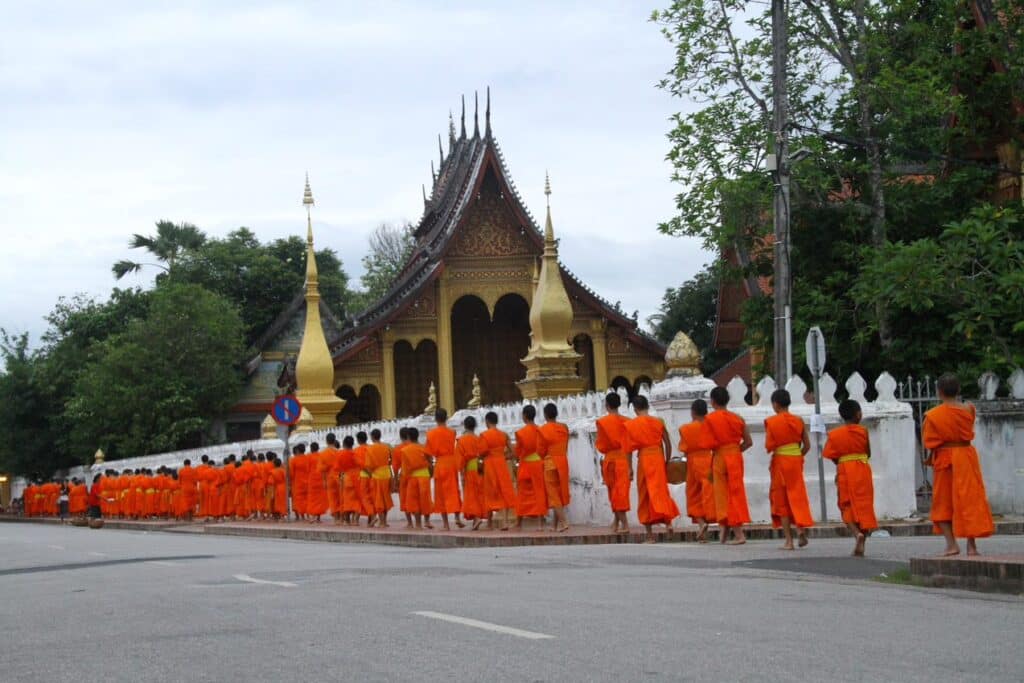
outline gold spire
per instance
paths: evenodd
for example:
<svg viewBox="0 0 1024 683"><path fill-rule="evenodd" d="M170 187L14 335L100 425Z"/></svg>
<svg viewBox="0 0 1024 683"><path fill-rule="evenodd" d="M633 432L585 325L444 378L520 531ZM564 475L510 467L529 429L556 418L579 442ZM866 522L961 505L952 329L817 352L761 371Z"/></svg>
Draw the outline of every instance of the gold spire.
<svg viewBox="0 0 1024 683"><path fill-rule="evenodd" d="M305 293L306 314L304 332L296 364L297 397L312 416L314 428L336 426L336 416L346 403L334 394L334 366L322 327L319 304L320 298L311 219L311 208L314 203L307 172L303 201L307 211L307 255Z"/></svg>
<svg viewBox="0 0 1024 683"><path fill-rule="evenodd" d="M582 391L583 381L577 374L576 363L580 357L568 342L569 334L573 320L572 305L563 283L558 258L557 243L554 234L550 205L550 180L546 173L545 180L547 211L544 238L544 249L529 316L532 340L530 350L522 362L527 368L526 377L519 385L524 397L530 399L546 396L565 395Z"/></svg>

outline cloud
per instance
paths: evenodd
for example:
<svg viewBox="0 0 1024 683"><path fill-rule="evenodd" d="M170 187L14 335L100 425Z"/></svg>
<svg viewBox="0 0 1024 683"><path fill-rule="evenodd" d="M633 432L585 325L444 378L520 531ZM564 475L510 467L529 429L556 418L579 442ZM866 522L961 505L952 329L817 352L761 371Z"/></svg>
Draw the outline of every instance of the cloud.
<svg viewBox="0 0 1024 683"><path fill-rule="evenodd" d="M303 232L301 194L304 171L309 171L315 196L318 243L338 250L350 275L357 277L368 234L381 221L415 220L421 213L420 184L429 182L429 163L437 154L437 134L446 132L449 109L458 117L459 97L466 92L472 128L473 89L492 88L494 128L519 189L535 215L542 215L544 171L552 173L554 219L566 264L604 297L646 317L657 309L664 288L678 285L710 258L695 242L658 235L656 225L673 214L675 192L666 161L668 118L680 105L653 85L670 66L674 54L641 5L606 2L477 4L402 2L377 3L199 2L166 4L66 2L8 7L0 31L0 84L5 100L0 129L0 226L7 249L0 275L0 326L42 334L44 316L59 297L80 291L103 296L113 287L110 264L129 255L127 239L134 232L150 232L156 219L187 220L218 236L245 224L263 240Z"/></svg>

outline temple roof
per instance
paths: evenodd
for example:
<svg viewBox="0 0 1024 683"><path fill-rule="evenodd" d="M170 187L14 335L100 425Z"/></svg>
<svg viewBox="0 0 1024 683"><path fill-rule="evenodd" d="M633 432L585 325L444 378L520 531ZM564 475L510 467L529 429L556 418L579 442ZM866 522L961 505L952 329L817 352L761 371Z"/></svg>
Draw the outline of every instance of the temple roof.
<svg viewBox="0 0 1024 683"><path fill-rule="evenodd" d="M483 133L479 127L478 107L474 110L472 134L467 134L464 101L460 122L460 134L456 134L454 120L449 127L448 151L446 155L439 135L439 167L433 171L433 182L429 195L424 188L424 209L414 231L415 245L406 263L388 290L380 299L347 323L340 336L330 346L336 364L356 353L372 341L373 334L400 316L443 271L445 254L473 198L477 195L488 168L492 168L504 195L530 242L534 244L539 255L543 249L543 233L516 189L490 124L490 96L488 88ZM568 293L602 314L608 321L622 328L632 342L659 355L664 354L664 345L640 330L636 322L595 293L562 264L563 276Z"/></svg>

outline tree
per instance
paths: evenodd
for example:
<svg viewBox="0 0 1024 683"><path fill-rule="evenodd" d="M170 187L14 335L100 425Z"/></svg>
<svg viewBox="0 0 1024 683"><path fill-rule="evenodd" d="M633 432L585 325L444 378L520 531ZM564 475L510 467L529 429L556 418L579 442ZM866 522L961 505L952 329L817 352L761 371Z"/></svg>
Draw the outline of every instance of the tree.
<svg viewBox="0 0 1024 683"><path fill-rule="evenodd" d="M241 386L239 368L243 350L243 326L237 309L230 301L197 285L168 282L154 289L146 318L130 320L125 331L99 343L96 359L86 367L76 383L67 413L75 425L71 443L75 455L83 457L101 446L112 459L165 451L200 443L213 418L225 412L234 404Z"/></svg>
<svg viewBox="0 0 1024 683"><path fill-rule="evenodd" d="M656 337L665 344L670 343L678 331L684 331L693 341L701 353L703 373L709 376L727 363L733 357L731 352L717 349L713 346L718 297L719 282L718 267L714 263L707 265L692 278L676 288L666 289L659 312L647 319Z"/></svg>
<svg viewBox="0 0 1024 683"><path fill-rule="evenodd" d="M400 273L412 252L415 243L414 232L415 226L409 223L399 226L381 223L368 238L369 253L362 257L363 273L360 278L362 289L357 295L355 310L363 310L377 301L383 296Z"/></svg>
<svg viewBox="0 0 1024 683"><path fill-rule="evenodd" d="M122 260L113 265L112 270L117 280L122 279L126 274L139 271L144 266L152 266L162 269L167 275L171 274L179 259L184 255L200 248L206 241L206 235L192 224L186 223L176 224L166 220L161 220L156 223L157 232L155 236L146 236L139 234L134 234L129 243L131 249L145 249L156 259L157 263L145 263Z"/></svg>

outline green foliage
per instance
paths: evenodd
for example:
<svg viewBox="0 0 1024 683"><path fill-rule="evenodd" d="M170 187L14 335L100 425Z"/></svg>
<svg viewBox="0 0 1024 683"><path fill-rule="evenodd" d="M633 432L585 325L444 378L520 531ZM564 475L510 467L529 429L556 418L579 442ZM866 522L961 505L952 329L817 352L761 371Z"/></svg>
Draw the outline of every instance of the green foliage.
<svg viewBox="0 0 1024 683"><path fill-rule="evenodd" d="M678 287L666 290L659 312L647 320L652 325L655 336L665 344L670 343L678 331L683 331L690 337L701 352L703 372L708 376L727 363L734 354L728 351L714 349L713 343L719 284L718 267L710 263L693 277Z"/></svg>
<svg viewBox="0 0 1024 683"><path fill-rule="evenodd" d="M116 278L120 279L129 273L137 272L144 266L148 265L160 268L169 276L181 257L202 247L206 240L205 234L192 224L186 223L176 224L166 220L156 222L157 234L150 237L135 233L128 244L133 249L143 249L156 259L157 263L144 263L122 260L114 264L112 270Z"/></svg>
<svg viewBox="0 0 1024 683"><path fill-rule="evenodd" d="M197 441L215 416L222 414L235 402L240 387L238 365L242 356L242 323L236 307L224 298L193 284L166 283L152 293L147 317L131 320L123 332L98 343L95 360L87 366L77 380L67 413L76 426L70 443L76 453L87 454L102 446L112 459L176 449Z"/></svg>
<svg viewBox="0 0 1024 683"><path fill-rule="evenodd" d="M409 223L399 226L381 223L368 238L369 252L361 258L364 271L360 278L362 290L354 294L352 313L358 313L382 298L399 274L412 252L415 242L413 234L415 226Z"/></svg>
<svg viewBox="0 0 1024 683"><path fill-rule="evenodd" d="M177 265L175 281L197 284L224 297L238 308L242 317L246 344L251 345L302 290L305 276L306 242L295 236L262 244L249 229L243 227L231 232L224 239L210 238L198 249L187 254ZM348 288L348 278L336 253L328 248L317 251L317 262L321 295L327 304L340 315L349 308L352 295Z"/></svg>

